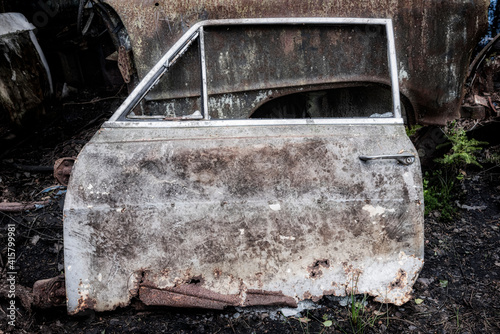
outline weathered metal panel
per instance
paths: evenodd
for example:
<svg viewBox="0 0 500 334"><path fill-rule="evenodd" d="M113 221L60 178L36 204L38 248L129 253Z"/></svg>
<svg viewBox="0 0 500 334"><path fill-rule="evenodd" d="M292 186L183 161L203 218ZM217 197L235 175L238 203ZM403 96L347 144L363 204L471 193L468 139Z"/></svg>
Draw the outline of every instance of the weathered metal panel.
<svg viewBox="0 0 500 334"><path fill-rule="evenodd" d="M481 34L486 29L488 0L475 1L471 0L431 1L418 0L402 1L391 0L387 1L375 0L363 1L341 0L309 1L281 0L241 1L216 0L180 1L160 0L154 1L134 0L130 1L118 0L106 0L119 14L130 35L135 62L140 78L144 77L147 72L186 30L199 21L209 19L235 18L306 17L355 17L392 18L394 22L397 52L400 57L399 61L401 90L411 103L414 109L414 115L418 122L430 124L443 124L448 120L458 118L458 108L461 102L462 88L470 55Z"/></svg>
<svg viewBox="0 0 500 334"><path fill-rule="evenodd" d="M281 304L289 306L302 299L318 300L324 294L345 295L351 292L372 294L378 301L402 304L410 298L411 288L423 264L423 210L420 166L418 161L406 167L395 160L362 161L358 156L406 152L417 155L401 124L373 125L315 125L310 124L216 127L128 128L103 128L82 151L74 167L66 198L64 236L68 309L71 314L87 308L103 311L126 305L134 295L148 304L178 306L219 308L229 305Z"/></svg>
<svg viewBox="0 0 500 334"><path fill-rule="evenodd" d="M51 93L52 85L48 65L33 32L35 28L21 13L0 13L0 118L18 126L34 125L38 119L45 115L45 109L43 103L44 97Z"/></svg>

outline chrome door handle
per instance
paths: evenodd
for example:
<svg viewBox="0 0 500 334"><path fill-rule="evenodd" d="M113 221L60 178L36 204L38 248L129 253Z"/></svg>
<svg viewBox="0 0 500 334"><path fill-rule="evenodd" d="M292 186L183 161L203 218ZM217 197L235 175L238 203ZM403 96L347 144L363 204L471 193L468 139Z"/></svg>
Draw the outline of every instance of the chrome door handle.
<svg viewBox="0 0 500 334"><path fill-rule="evenodd" d="M398 161L400 163L404 165L410 165L415 162L415 157L413 154L405 153L406 154L385 155L365 156L359 156L359 159L363 161L375 160L384 159L394 159Z"/></svg>

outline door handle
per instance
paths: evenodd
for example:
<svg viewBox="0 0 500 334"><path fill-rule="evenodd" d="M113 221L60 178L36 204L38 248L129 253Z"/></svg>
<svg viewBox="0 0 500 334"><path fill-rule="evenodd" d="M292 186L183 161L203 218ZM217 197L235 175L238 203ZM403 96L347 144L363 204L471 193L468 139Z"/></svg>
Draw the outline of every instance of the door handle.
<svg viewBox="0 0 500 334"><path fill-rule="evenodd" d="M406 154L385 155L364 156L359 156L359 159L363 161L375 160L386 159L394 159L398 161L400 163L404 165L410 165L414 163L415 161L415 157L413 154L405 153Z"/></svg>

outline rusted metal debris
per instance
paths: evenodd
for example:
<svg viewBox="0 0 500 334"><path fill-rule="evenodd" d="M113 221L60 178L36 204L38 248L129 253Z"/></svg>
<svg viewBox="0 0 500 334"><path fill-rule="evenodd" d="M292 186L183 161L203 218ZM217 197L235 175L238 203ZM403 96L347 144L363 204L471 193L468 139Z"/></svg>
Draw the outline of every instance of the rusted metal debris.
<svg viewBox="0 0 500 334"><path fill-rule="evenodd" d="M214 292L203 287L203 279L201 276L192 278L189 283L169 288L158 288L155 282L149 282L146 274L140 285L138 295L139 299L147 305L190 308L222 309L228 306L280 306L297 307L297 303L294 298L287 296L280 292L257 290L247 290L243 293L239 294L226 295Z"/></svg>
<svg viewBox="0 0 500 334"><path fill-rule="evenodd" d="M118 51L118 67L125 83L130 83L131 61L129 55L129 51L126 50L125 46L121 45Z"/></svg>
<svg viewBox="0 0 500 334"><path fill-rule="evenodd" d="M276 306L297 307L297 303L294 298L282 294L278 292L268 292L256 290L247 290L243 302L240 295L221 295L200 287L186 285L188 286L160 289L145 287L141 287L139 291L139 299L147 305L176 307L185 308L190 308L223 309L228 306Z"/></svg>
<svg viewBox="0 0 500 334"><path fill-rule="evenodd" d="M46 200L44 201L40 201L24 203L16 202L0 202L0 211L7 212L20 212L28 210L35 210L45 206L46 205L50 203L50 200Z"/></svg>
<svg viewBox="0 0 500 334"><path fill-rule="evenodd" d="M64 306L66 302L66 295L64 275L60 275L55 277L47 279L36 281L33 287L33 305L38 308L42 308L42 309L55 307L60 306Z"/></svg>
<svg viewBox="0 0 500 334"><path fill-rule="evenodd" d="M65 157L57 160L54 164L54 176L57 181L61 184L65 186L67 186L70 178L72 169L75 162L76 158L72 157Z"/></svg>
<svg viewBox="0 0 500 334"><path fill-rule="evenodd" d="M0 110L4 113L3 118L18 126L23 126L36 124L37 120L45 115L45 109L43 103L44 98L52 92L52 84L50 70L33 31L35 27L20 13L0 13L0 83Z"/></svg>

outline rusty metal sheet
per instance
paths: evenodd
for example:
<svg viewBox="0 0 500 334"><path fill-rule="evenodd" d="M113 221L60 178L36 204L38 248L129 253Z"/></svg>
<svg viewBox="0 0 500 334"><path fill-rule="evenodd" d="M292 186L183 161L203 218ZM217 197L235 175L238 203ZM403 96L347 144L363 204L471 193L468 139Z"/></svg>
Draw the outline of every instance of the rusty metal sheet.
<svg viewBox="0 0 500 334"><path fill-rule="evenodd" d="M60 306L64 306L66 302L66 296L64 275L60 275L55 277L47 279L36 281L33 287L33 305L36 307L45 309Z"/></svg>
<svg viewBox="0 0 500 334"><path fill-rule="evenodd" d="M417 155L401 124L343 124L333 125L305 124L215 127L131 128L103 128L85 147L75 163L64 208L65 271L69 313L75 313L86 308L104 311L127 305L132 297L137 296L147 304L192 307L220 308L229 305L282 304L289 306L303 299L317 300L324 295L345 295L352 292L372 294L379 301L401 305L411 297L411 289L423 264L423 207L422 183L418 159L407 167L396 160L363 161L358 157L405 152Z"/></svg>
<svg viewBox="0 0 500 334"><path fill-rule="evenodd" d="M64 157L66 158L61 158L55 161L54 166L54 170L53 174L55 179L61 184L65 186L67 186L71 173L72 168L74 164L74 162L76 158L74 157Z"/></svg>
<svg viewBox="0 0 500 334"><path fill-rule="evenodd" d="M130 36L135 63L140 78L144 77L149 70L185 31L201 20L231 18L310 17L353 17L392 18L394 23L399 64L401 91L411 104L410 119L425 124L442 124L459 117L459 108L462 96L462 90L470 55L480 36L486 30L488 1L457 0L447 1L432 0L390 1L372 0L368 1L336 0L317 1L273 0L254 1L242 0L238 1L218 0L194 1L181 1L105 0L120 16ZM372 76L372 81L380 81L380 77ZM266 47L272 47L273 43L269 43Z"/></svg>

